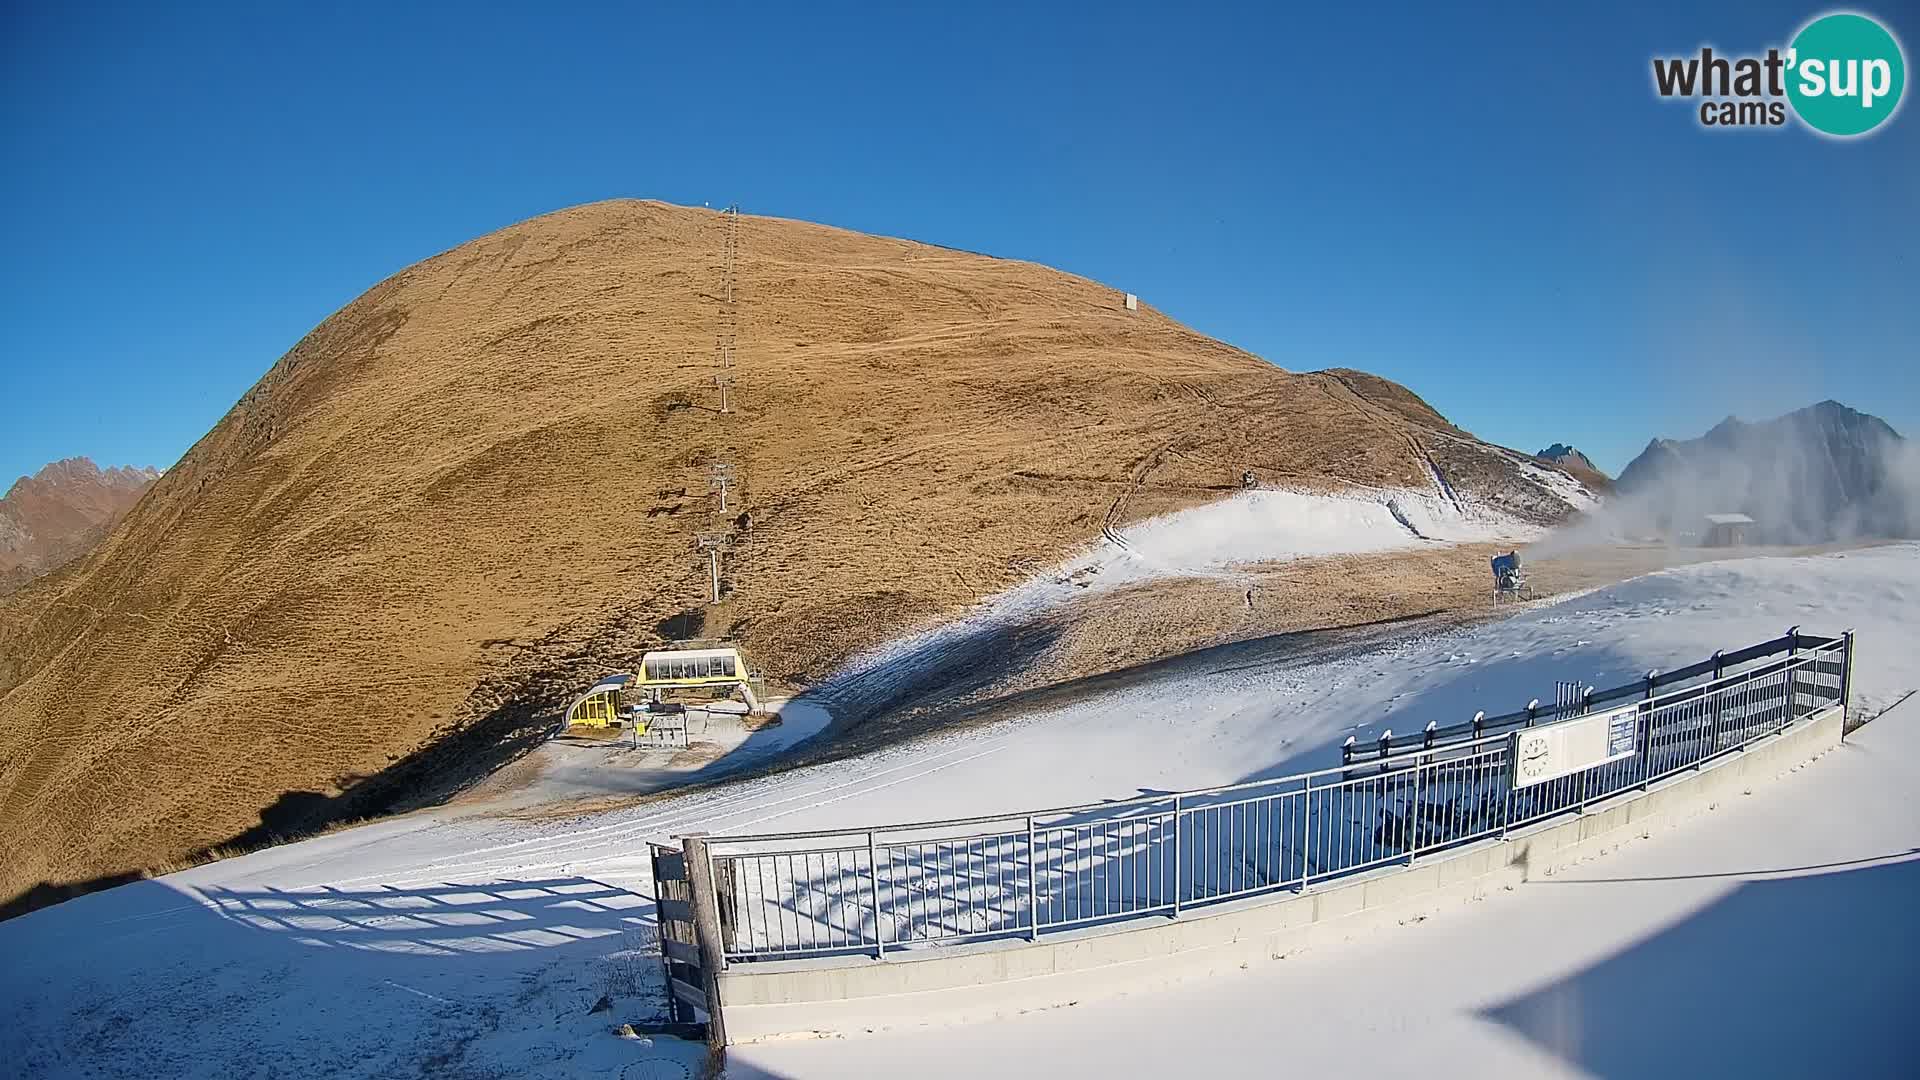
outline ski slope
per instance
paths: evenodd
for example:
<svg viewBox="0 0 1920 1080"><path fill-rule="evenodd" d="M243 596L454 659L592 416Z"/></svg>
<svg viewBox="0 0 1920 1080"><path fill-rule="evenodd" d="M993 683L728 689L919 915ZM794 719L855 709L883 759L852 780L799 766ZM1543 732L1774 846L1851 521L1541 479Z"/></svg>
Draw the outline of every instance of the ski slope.
<svg viewBox="0 0 1920 1080"><path fill-rule="evenodd" d="M416 1075L429 1060L438 1075L613 1076L637 1061L692 1064L693 1048L614 1039L609 1025L644 1015L657 967L626 969L620 954L645 945L651 927L646 842L692 831L799 829L1004 811L1222 783L1329 763L1340 740L1514 707L1572 677L1606 686L1804 625L1811 632L1860 631L1856 703L1872 712L1920 684L1920 544L1811 557L1739 560L1674 569L1557 603L1532 605L1506 621L1308 664L1202 667L1023 720L574 820L505 820L440 812L395 819L84 897L0 925L0 1057L27 1076ZM916 1073L1026 1074L1041 1053L1048 1071L1162 1075L1170 1068L1226 1075L1270 1067L1281 1017L1303 1065L1353 1053L1399 1072L1418 1059L1443 1070L1526 1074L1593 1067L1605 1039L1566 1032L1620 1018L1587 1000L1596 978L1613 1000L1644 980L1605 964L1738 892L1785 869L1841 862L1914 893L1893 855L1920 847L1912 784L1919 716L1910 702L1863 734L1750 802L1590 866L1595 879L1720 873L1732 876L1581 890L1543 883L1370 940L1197 987L1021 1017L990 1030L928 1029L834 1042L744 1048L734 1055L738 1075L859 1076L914 1061ZM1725 996L1727 1011L1746 1010L1752 974ZM1229 1005L1228 1038L1194 1039ZM1870 902L1843 897L1883 939ZM1827 905L1805 914L1834 932ZM604 992L615 998L611 1012L588 1011Z"/></svg>

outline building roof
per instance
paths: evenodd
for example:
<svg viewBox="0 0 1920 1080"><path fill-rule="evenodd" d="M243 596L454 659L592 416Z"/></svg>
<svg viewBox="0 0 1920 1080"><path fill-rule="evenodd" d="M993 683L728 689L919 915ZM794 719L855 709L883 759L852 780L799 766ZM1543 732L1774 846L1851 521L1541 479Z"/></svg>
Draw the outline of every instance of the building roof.
<svg viewBox="0 0 1920 1080"><path fill-rule="evenodd" d="M642 664L657 659L679 660L684 659L703 659L727 657L738 657L738 650L731 647L714 648L667 650L656 650L643 653Z"/></svg>
<svg viewBox="0 0 1920 1080"><path fill-rule="evenodd" d="M567 708L565 716L566 722L570 723L578 707L587 700L600 694L621 689L634 677L628 673L618 673L601 679L587 691L574 698Z"/></svg>
<svg viewBox="0 0 1920 1080"><path fill-rule="evenodd" d="M607 691L621 688L632 679L632 675L628 673L620 673L603 678L584 694L582 698Z"/></svg>
<svg viewBox="0 0 1920 1080"><path fill-rule="evenodd" d="M1755 524L1754 519L1743 513L1716 513L1706 515L1706 520L1710 523L1717 526L1726 525L1750 525Z"/></svg>

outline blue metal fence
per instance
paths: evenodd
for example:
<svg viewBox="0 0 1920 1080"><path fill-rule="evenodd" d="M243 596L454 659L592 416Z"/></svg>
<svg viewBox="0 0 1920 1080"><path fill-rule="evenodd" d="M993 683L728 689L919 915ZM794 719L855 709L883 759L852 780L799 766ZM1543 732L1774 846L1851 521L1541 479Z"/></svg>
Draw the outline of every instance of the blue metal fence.
<svg viewBox="0 0 1920 1080"><path fill-rule="evenodd" d="M1340 767L1252 783L1029 813L845 830L709 838L723 952L730 962L925 948L1166 915L1249 896L1292 890L1493 836L1705 764L1846 698L1853 638L1801 635L1796 629L1783 637L1618 688L1580 693L1498 717L1344 748ZM1512 781L1514 732L1631 701L1632 752L1607 763L1518 789Z"/></svg>

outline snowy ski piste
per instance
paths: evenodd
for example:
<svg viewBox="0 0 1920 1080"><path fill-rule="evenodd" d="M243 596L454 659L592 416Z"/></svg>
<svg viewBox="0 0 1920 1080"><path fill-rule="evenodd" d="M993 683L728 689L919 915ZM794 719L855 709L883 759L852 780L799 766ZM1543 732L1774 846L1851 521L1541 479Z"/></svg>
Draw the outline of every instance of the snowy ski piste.
<svg viewBox="0 0 1920 1080"><path fill-rule="evenodd" d="M1801 627L1816 633L1859 632L1854 704L1874 721L1838 748L1670 830L1546 879L1228 976L963 1026L902 1027L851 1038L732 1047L730 1076L1233 1075L1309 1069L1492 1075L1897 1074L1910 1057L1899 1018L1920 990L1911 960L1920 953L1920 803L1920 699L1901 699L1920 683L1920 544L1898 544L1827 555L1696 564L1520 611L1505 621L1404 639L1381 649L1319 662L1181 674L958 734L575 819L492 818L455 808L414 814L80 898L0 924L0 1059L25 1076L416 1075L427 1060L449 1075L615 1076L639 1061L698 1065L699 1047L615 1038L609 1028L661 1008L646 841L685 834L812 829L994 813L1206 786L1338 763L1338 743L1523 705L1565 679L1610 686Z"/></svg>

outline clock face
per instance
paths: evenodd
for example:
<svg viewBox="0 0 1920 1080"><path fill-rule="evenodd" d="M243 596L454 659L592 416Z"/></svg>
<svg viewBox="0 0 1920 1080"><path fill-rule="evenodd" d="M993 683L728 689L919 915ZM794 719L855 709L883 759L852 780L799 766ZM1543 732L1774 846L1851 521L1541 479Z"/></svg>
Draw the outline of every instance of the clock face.
<svg viewBox="0 0 1920 1080"><path fill-rule="evenodd" d="M1548 741L1543 734L1524 734L1518 739L1516 765L1521 776L1530 778L1544 775L1547 770L1550 755Z"/></svg>

